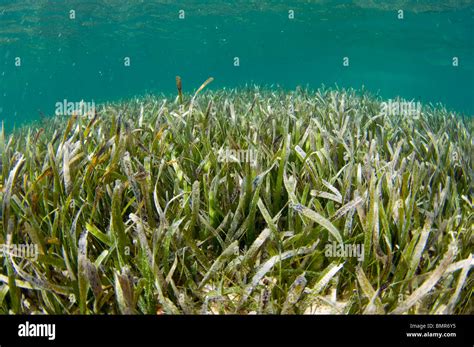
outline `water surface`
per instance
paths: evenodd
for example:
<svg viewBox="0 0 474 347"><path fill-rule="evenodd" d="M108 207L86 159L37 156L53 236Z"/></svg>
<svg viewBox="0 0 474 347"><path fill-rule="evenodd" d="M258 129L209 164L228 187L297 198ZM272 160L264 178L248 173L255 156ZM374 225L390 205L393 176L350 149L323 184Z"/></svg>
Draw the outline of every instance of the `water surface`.
<svg viewBox="0 0 474 347"><path fill-rule="evenodd" d="M216 78L210 88L232 88L251 83L280 86L289 90L299 85L315 88L322 86L364 88L387 99L399 96L423 102L441 102L451 109L469 114L474 114L474 68L473 1L200 1L143 1L91 0L87 1L3 0L0 6L0 118L8 129L39 118L41 114L54 114L56 102L82 100L99 102L119 100L149 93L170 93L175 91L175 75L182 75L184 92L191 92L210 76ZM349 67L343 67L343 57L349 57ZM453 56L458 58L460 66L453 66ZM404 19L400 21L398 10L403 10ZM130 66L125 66L125 57L130 57ZM21 59L21 66L15 66L17 56ZM239 58L240 66L234 66L235 57ZM71 19L71 9L76 17Z"/></svg>

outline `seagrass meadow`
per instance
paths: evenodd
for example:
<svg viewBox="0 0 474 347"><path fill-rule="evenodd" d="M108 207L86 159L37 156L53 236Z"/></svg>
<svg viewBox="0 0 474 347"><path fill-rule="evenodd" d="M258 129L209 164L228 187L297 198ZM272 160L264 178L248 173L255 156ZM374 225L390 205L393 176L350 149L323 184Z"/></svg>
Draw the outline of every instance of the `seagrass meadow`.
<svg viewBox="0 0 474 347"><path fill-rule="evenodd" d="M206 83L194 95L154 96L101 105L93 116L51 117L0 135L1 171L1 210L0 243L37 245L37 259L16 257L5 252L0 264L0 314L440 314L473 314L473 266L473 120L439 106L424 105L419 115L383 115L380 98L362 91L343 89L296 90L288 91L258 87L204 90ZM363 245L363 258L326 255L327 244ZM256 152L256 161L219 160L219 152L225 150Z"/></svg>

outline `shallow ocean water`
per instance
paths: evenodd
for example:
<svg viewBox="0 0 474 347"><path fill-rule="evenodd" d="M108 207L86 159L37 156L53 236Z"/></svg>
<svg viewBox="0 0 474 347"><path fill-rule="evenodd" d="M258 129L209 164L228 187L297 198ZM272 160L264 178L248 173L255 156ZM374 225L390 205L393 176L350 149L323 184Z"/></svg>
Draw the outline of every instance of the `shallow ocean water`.
<svg viewBox="0 0 474 347"><path fill-rule="evenodd" d="M184 92L191 93L209 76L215 77L210 89L242 87L247 83L292 89L299 85L317 88L321 86L363 88L388 100L398 96L425 103L442 103L452 110L469 115L474 114L474 54L474 1L238 1L183 1L178 4L171 1L88 1L4 0L0 5L0 119L8 130L24 123L39 119L41 114L52 115L58 102L77 102L81 100L98 103L130 98L150 93L175 93L175 75L182 76ZM349 66L344 66L344 58L348 58Z"/></svg>
<svg viewBox="0 0 474 347"><path fill-rule="evenodd" d="M199 2L91 0L61 1L4 1L0 6L0 235L5 260L0 267L0 314L150 314L424 314L471 314L474 310L472 295L472 229L474 214L473 127L473 1L217 1ZM458 337L468 336L460 325Z"/></svg>

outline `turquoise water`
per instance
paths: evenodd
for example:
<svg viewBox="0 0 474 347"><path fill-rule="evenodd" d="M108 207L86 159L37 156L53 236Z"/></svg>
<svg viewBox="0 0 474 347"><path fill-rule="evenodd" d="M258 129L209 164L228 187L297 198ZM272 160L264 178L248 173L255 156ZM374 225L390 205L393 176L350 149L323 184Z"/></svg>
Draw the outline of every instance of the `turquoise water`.
<svg viewBox="0 0 474 347"><path fill-rule="evenodd" d="M231 88L253 83L264 85L279 85L287 90L299 85L317 88L321 86L364 88L387 99L399 96L423 102L443 103L452 110L474 115L474 1L466 1L179 1L152 1L84 0L78 1L2 0L0 7L0 118L8 129L53 113L57 102L81 100L98 103L152 93L175 93L175 75L182 76L184 91L190 93L211 75L215 79L210 88ZM343 57L349 57L349 66L343 66ZM453 57L458 57L458 66L453 66ZM234 66L235 57L239 58L240 66ZM130 66L126 66L125 57L130 57ZM403 12L404 19L398 18L400 8ZM22 66L15 66L18 56Z"/></svg>

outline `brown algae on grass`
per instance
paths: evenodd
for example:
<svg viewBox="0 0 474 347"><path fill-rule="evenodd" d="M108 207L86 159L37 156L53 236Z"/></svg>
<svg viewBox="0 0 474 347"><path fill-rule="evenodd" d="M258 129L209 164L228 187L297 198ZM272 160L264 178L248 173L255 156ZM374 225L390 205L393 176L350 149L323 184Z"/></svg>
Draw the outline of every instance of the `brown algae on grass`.
<svg viewBox="0 0 474 347"><path fill-rule="evenodd" d="M0 131L0 241L21 244L37 243L41 251L37 260L11 258L0 265L0 312L65 314L94 313L123 314L148 313L266 313L287 314L310 313L472 313L473 195L473 119L460 117L443 108L424 107L419 117L387 116L380 113L381 99L351 90L302 90L291 92L254 87L237 90L202 91L213 79L206 80L189 99L189 107L183 107L182 81L177 76L178 103L167 103L164 98L151 96L106 105L91 119L78 116L65 120L57 116L43 121L41 127L25 126L8 135ZM364 247L364 261L343 253L325 254L326 245L334 243L345 247ZM255 166L243 160L219 160L221 153L258 151Z"/></svg>

